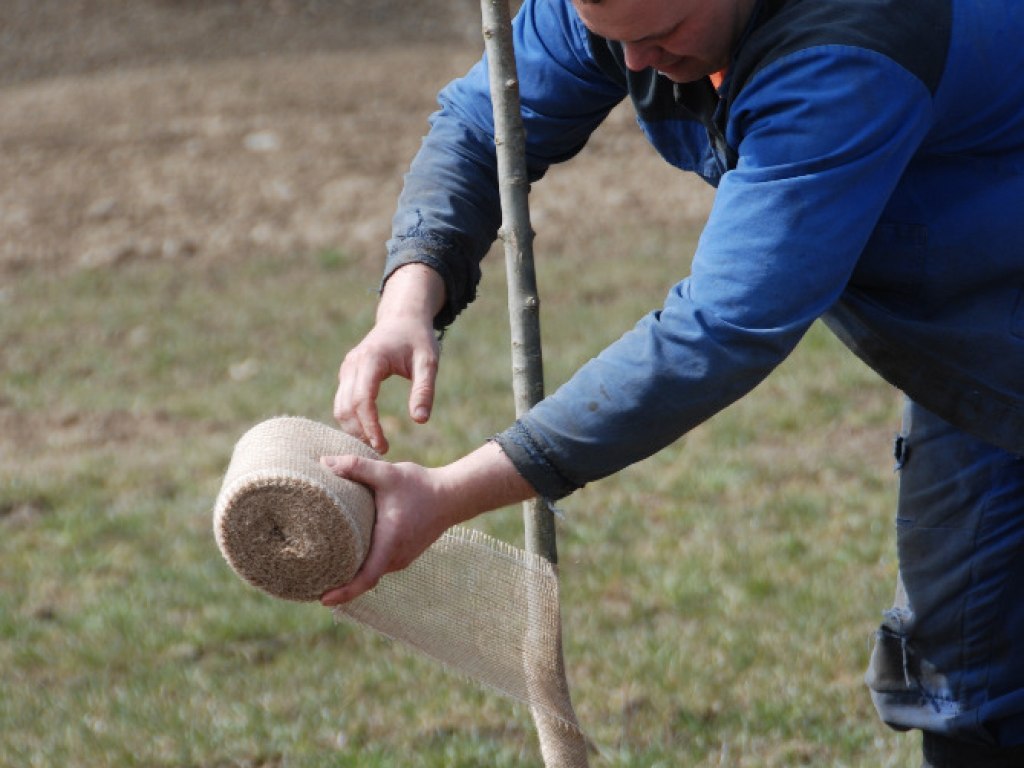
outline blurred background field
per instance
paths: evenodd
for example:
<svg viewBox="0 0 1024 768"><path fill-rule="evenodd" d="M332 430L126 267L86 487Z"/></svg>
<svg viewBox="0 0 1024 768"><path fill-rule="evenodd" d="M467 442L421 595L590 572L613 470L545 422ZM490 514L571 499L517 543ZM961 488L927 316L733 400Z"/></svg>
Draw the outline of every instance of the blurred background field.
<svg viewBox="0 0 1024 768"><path fill-rule="evenodd" d="M337 364L372 322L381 257L403 168L417 145L437 89L478 57L475 3L431 0L409 15L405 4L277 0L146 0L128 5L106 0L17 0L0 7L0 382L0 766L309 767L314 766L540 766L536 741L526 709L479 690L355 626L334 624L325 608L279 603L242 584L223 562L213 541L209 514L234 441L254 422L286 412L329 422ZM891 518L895 485L888 448L898 420L898 396L816 326L792 358L751 396L657 456L566 499L559 528L567 665L578 714L595 747L594 766L911 766L918 738L891 733L878 723L861 680L874 628L891 595L895 566ZM549 390L660 302L671 283L685 274L711 192L661 166L623 109L616 112L576 162L551 172L532 195ZM452 460L506 426L512 415L503 268L497 251L487 258L481 298L446 336L434 419L421 428L404 419L405 387L389 383L381 402L395 457L434 465ZM521 544L520 510L510 508L475 523L505 541Z"/></svg>

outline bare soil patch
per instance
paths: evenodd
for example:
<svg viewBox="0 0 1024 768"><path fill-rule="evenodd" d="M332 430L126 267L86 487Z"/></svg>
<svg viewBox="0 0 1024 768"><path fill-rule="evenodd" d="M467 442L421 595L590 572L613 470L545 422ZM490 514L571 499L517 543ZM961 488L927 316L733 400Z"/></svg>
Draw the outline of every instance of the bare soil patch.
<svg viewBox="0 0 1024 768"><path fill-rule="evenodd" d="M474 0L432 0L417 4L414 14L400 0L138 0L15 0L0 7L0 171L0 276L24 269L104 268L143 258L235 258L258 251L284 255L303 249L338 249L379 259L402 174L421 137L438 88L472 64L479 56L478 7ZM598 133L582 159L551 175L535 193L534 222L550 248L580 232L581 220L625 218L657 224L704 214L708 198L663 165L638 135L626 110Z"/></svg>

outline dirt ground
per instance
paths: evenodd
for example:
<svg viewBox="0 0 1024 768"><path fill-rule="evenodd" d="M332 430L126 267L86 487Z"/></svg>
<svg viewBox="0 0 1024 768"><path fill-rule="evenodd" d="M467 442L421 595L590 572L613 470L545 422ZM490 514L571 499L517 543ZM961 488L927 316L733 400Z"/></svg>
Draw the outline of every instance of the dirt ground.
<svg viewBox="0 0 1024 768"><path fill-rule="evenodd" d="M76 0L8 0L0 10L0 281L26 269L110 268L134 259L224 259L262 253L285 255L298 249L335 249L379 260L404 169L417 146L439 87L466 69L480 55L479 8L475 0L423 0L412 14L402 0ZM532 201L533 222L548 247L573 246L560 240L588 221L614 226L617 214L669 227L681 217L703 217L710 197L698 185L665 167L642 141L628 108L622 108L598 133L580 159L549 175Z"/></svg>

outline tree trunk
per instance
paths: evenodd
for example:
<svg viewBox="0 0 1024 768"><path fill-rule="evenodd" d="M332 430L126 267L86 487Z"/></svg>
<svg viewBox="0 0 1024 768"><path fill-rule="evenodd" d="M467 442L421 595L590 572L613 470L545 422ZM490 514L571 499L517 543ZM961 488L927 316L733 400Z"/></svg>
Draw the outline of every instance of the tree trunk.
<svg viewBox="0 0 1024 768"><path fill-rule="evenodd" d="M518 82L511 30L510 10L506 0L481 0L484 37L489 66L489 79L494 113L496 149L502 217L500 233L504 243L507 276L511 333L513 389L517 416L521 416L544 397L543 371L540 327L540 303L533 260L533 237L528 208L528 182L525 157L525 133L521 117ZM588 764L586 739L579 727L569 727L533 707L532 712L537 729L545 766L549 768L585 768ZM565 676L560 632L551 644L550 658L525 670L532 698L544 701L550 698L568 698L568 684ZM556 535L552 511L539 498L523 504L527 550L557 565Z"/></svg>

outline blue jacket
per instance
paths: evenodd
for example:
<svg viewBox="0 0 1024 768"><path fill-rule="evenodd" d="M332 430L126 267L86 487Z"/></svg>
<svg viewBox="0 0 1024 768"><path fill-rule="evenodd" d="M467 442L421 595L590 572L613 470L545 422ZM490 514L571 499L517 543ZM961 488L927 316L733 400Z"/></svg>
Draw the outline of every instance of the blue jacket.
<svg viewBox="0 0 1024 768"><path fill-rule="evenodd" d="M689 274L670 290L665 302L496 439L539 493L553 499L652 454L752 389L788 355L819 316L848 346L886 379L952 423L1008 450L1024 454L1024 9L1019 0L761 0L736 50L726 79L717 92L708 81L677 86L653 71L627 72L620 45L588 33L568 0L526 0L513 25L531 179L578 152L609 111L627 95L633 101L641 129L666 161L717 186L717 194ZM442 328L474 297L480 260L493 241L500 220L486 60L440 93L440 109L408 175L395 220L386 273L412 260L432 265L445 279L449 304L436 321Z"/></svg>

